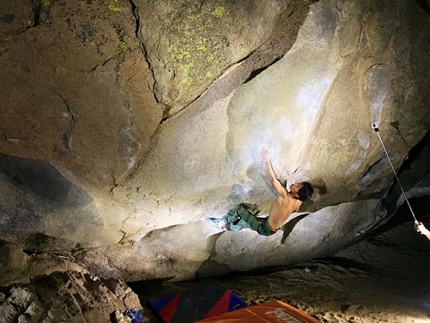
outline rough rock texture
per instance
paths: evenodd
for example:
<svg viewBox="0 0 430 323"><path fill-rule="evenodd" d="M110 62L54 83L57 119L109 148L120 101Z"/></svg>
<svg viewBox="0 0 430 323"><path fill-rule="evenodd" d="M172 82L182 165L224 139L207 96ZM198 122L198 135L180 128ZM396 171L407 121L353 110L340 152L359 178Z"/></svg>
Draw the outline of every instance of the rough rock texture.
<svg viewBox="0 0 430 323"><path fill-rule="evenodd" d="M153 82L151 73L139 47L139 43L134 36L135 24L129 3L113 1L22 1L7 1L9 5L1 7L2 27L0 62L3 75L0 88L0 117L2 141L1 148L3 153L46 160L71 173L70 176L79 178L80 184L90 183L101 189L112 187L131 170L148 147L150 137L154 132L162 116L162 110L157 105L150 90Z"/></svg>
<svg viewBox="0 0 430 323"><path fill-rule="evenodd" d="M138 297L125 283L113 280L103 281L86 273L80 273L72 271L62 273L58 272L53 273L48 276L41 276L32 280L29 285L15 286L6 290L0 303L0 323L27 322L104 322L110 322L111 315L116 311L122 313L128 309L142 310Z"/></svg>
<svg viewBox="0 0 430 323"><path fill-rule="evenodd" d="M139 37L143 44L149 61L154 71L155 84L154 91L159 101L167 106L166 116L173 115L199 96L230 67L244 59L245 66L228 78L234 82L234 78L249 77L251 73L265 67L276 59L280 58L291 45L307 11L306 1L267 1L263 2L254 0L240 1L209 1L193 0L189 1L173 0L162 2L143 0L136 0L136 5L140 24ZM229 91L239 84L230 84ZM217 90L218 98L225 94Z"/></svg>
<svg viewBox="0 0 430 323"><path fill-rule="evenodd" d="M67 250L66 246L62 246L57 239L51 238L51 243L55 242L59 243L56 251L51 249L46 245L48 238L44 236L44 240L39 237L39 250L43 250L46 252L40 252L27 250L23 250L18 244L4 241L0 242L0 268L2 269L0 277L0 286L9 286L13 284L29 284L31 277L46 275L58 271L58 272L69 271L83 272L85 269L75 263L71 253L63 250Z"/></svg>
<svg viewBox="0 0 430 323"><path fill-rule="evenodd" d="M263 7L259 1L166 1L136 1L135 6L126 1L59 1L22 1L15 5L10 1L0 9L2 31L0 60L3 76L0 81L0 234L2 241L0 259L8 264L2 285L25 281L43 271L66 270L69 263L102 277L131 281L160 278L187 279L249 269L290 264L307 259L333 254L360 240L391 217L403 200L398 187L393 186L393 173L375 132L368 125L376 121L395 168L400 170L409 197L429 194L429 157L428 138L419 144L430 127L429 101L430 67L430 18L420 3L400 1L358 1L322 0L318 2L274 1ZM283 230L268 238L247 230L237 233L216 233L203 219L208 216L221 217L231 206L242 201L256 204L264 217L274 196L266 180L259 154L262 146L271 148L274 167L281 179L295 180L310 179L319 190ZM420 158L414 164L404 160L418 145ZM46 259L45 268L36 259Z"/></svg>

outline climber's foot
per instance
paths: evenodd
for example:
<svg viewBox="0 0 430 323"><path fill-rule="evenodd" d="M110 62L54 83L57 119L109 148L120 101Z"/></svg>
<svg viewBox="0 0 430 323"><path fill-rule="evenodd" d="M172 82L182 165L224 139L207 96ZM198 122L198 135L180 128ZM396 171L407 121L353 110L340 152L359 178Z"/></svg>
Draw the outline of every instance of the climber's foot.
<svg viewBox="0 0 430 323"><path fill-rule="evenodd" d="M226 223L220 219L212 218L207 218L206 220L213 226L222 231L226 230Z"/></svg>

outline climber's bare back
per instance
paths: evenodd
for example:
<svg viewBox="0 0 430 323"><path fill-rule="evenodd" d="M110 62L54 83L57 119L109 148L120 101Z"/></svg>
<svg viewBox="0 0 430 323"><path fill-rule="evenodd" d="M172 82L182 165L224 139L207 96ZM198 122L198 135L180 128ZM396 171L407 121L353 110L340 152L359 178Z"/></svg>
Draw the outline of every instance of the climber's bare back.
<svg viewBox="0 0 430 323"><path fill-rule="evenodd" d="M296 198L295 198L293 194L289 192L285 189L285 195L281 193L273 203L269 212L269 217L268 222L269 226L273 229L277 229L281 227L293 212L298 212L302 202Z"/></svg>

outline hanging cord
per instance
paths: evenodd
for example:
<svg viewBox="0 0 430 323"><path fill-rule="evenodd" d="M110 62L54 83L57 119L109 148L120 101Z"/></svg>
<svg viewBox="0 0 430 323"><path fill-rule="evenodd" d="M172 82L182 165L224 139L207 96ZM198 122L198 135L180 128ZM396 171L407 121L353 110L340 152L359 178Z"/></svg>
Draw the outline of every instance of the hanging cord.
<svg viewBox="0 0 430 323"><path fill-rule="evenodd" d="M426 229L424 225L420 222L417 219L410 204L405 192L402 186L399 178L396 172L388 153L385 146L379 133L379 130L376 123L373 121L370 125L373 130L375 131L384 150L392 169L400 188L409 208L414 219L415 229L422 234L426 235L429 239L430 241L430 231Z"/></svg>

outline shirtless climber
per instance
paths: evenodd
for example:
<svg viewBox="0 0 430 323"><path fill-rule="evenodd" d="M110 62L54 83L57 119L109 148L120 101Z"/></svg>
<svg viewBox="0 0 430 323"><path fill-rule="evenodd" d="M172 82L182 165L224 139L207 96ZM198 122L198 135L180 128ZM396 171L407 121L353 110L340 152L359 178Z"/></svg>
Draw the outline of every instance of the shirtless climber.
<svg viewBox="0 0 430 323"><path fill-rule="evenodd" d="M303 201L310 199L314 191L313 186L308 182L301 182L290 185L290 191L287 190L285 181L285 186L277 179L271 164L269 151L264 148L261 153L262 158L265 164L266 173L271 183L277 192L278 196L271 206L268 217L264 218L260 218L250 212L243 204L239 204L229 211L225 216L220 219L210 218L208 220L211 224L222 230L234 231L238 231L245 228L249 228L259 233L260 235L269 236L277 232L292 213L298 211Z"/></svg>

